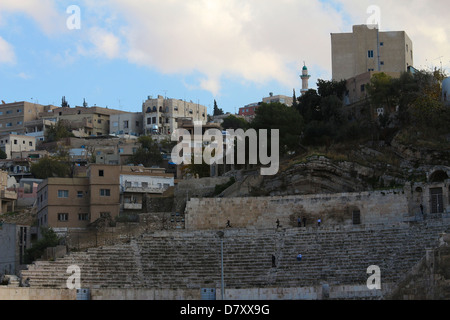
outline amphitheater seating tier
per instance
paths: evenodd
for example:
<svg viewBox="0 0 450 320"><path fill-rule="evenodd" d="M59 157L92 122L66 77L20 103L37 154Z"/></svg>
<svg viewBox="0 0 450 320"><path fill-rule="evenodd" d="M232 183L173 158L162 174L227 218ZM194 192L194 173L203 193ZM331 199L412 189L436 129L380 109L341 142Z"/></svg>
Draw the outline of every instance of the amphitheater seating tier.
<svg viewBox="0 0 450 320"><path fill-rule="evenodd" d="M440 220L408 226L386 226L334 228L304 228L256 230L244 229L223 229L224 279L227 288L296 287L313 286L325 283L332 285L365 285L368 277L367 268L372 265L380 266L382 279L386 282L396 282L424 256L426 248L437 247L440 233L450 231L450 223ZM220 288L221 276L221 242L216 231L194 231L176 230L144 234L126 243L89 249L85 252L73 252L55 261L37 261L21 273L22 282L28 279L29 287L65 288L70 274L66 272L69 265L78 265L81 270L81 287L102 288L148 288L171 289L213 287ZM299 252L303 255L302 261L297 261L296 257ZM272 255L275 256L276 267L272 266Z"/></svg>

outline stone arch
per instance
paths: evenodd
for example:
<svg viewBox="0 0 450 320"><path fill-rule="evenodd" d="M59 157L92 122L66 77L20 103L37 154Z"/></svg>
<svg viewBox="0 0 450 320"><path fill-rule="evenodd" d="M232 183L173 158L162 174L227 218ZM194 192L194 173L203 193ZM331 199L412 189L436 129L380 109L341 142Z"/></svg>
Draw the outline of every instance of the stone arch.
<svg viewBox="0 0 450 320"><path fill-rule="evenodd" d="M447 179L449 179L449 177L447 173L445 171L441 170L435 170L429 177L429 182L433 183L434 182L443 182Z"/></svg>

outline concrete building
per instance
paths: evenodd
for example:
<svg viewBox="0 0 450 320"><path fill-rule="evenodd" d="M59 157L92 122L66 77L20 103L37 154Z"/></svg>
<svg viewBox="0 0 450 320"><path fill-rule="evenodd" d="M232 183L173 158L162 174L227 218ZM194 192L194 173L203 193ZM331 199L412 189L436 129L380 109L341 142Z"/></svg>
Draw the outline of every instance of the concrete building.
<svg viewBox="0 0 450 320"><path fill-rule="evenodd" d="M239 111L238 115L245 118L248 121L252 121L256 114L256 109L258 108L261 103L252 103L240 108L239 107Z"/></svg>
<svg viewBox="0 0 450 320"><path fill-rule="evenodd" d="M173 133L176 128L177 130L177 118L189 118L193 121L201 121L205 125L207 121L207 107L199 104L200 103L189 102L182 100L166 98L160 95L155 99L149 96L142 106L144 120L144 133L147 134L166 134L165 135Z"/></svg>
<svg viewBox="0 0 450 320"><path fill-rule="evenodd" d="M19 273L20 267L24 264L25 250L31 247L30 242L30 226L19 225L7 223L2 223L0 220L0 278L4 275L15 275Z"/></svg>
<svg viewBox="0 0 450 320"><path fill-rule="evenodd" d="M121 208L121 212L141 212L144 208L143 201L145 194L154 194L161 195L169 188L174 186L174 175L165 173L165 169L161 168L147 168L140 166L122 166L120 174Z"/></svg>
<svg viewBox="0 0 450 320"><path fill-rule="evenodd" d="M43 181L38 187L37 200L37 208L38 226L50 227L59 233L63 233L67 232L69 228L86 228L89 223L93 222L99 218L108 216L114 219L119 213L119 166L113 166L92 164L88 166L87 177L77 178L50 178Z"/></svg>
<svg viewBox="0 0 450 320"><path fill-rule="evenodd" d="M384 72L406 72L409 66L413 66L413 44L411 40L404 31L397 31L383 32L379 31L378 27L373 25L354 25L352 33L331 33L332 60L332 79L337 81L350 79L364 73L373 71Z"/></svg>
<svg viewBox="0 0 450 320"><path fill-rule="evenodd" d="M31 136L20 135L12 134L8 134L6 135L0 136L0 148L7 154L7 159L11 159L13 153L19 153L32 151L36 151L36 138Z"/></svg>
<svg viewBox="0 0 450 320"><path fill-rule="evenodd" d="M39 121L34 122L40 118L40 114L45 113L58 107L50 105L45 106L39 104L22 101L21 102L7 103L0 104L0 135L9 134L24 134L35 131L43 131L43 123Z"/></svg>
<svg viewBox="0 0 450 320"><path fill-rule="evenodd" d="M238 115L243 117L248 121L252 121L256 115L256 111L261 104L262 103L279 103L284 104L289 107L291 107L293 103L293 97L282 95L275 95L271 92L270 92L268 97L264 97L261 102L252 103L245 106L241 108L239 108L239 112Z"/></svg>
<svg viewBox="0 0 450 320"><path fill-rule="evenodd" d="M143 131L143 115L140 111L136 113L125 113L115 114L110 116L110 134L117 135L127 135L138 136L142 135Z"/></svg>
<svg viewBox="0 0 450 320"><path fill-rule="evenodd" d="M282 95L276 95L274 96L272 92L270 92L268 97L264 97L262 100L263 103L279 103L284 104L287 106L291 107L293 103L293 97Z"/></svg>
<svg viewBox="0 0 450 320"><path fill-rule="evenodd" d="M8 212L12 212L16 209L15 208L17 197L17 193L16 191L8 190L8 188L11 184L11 180L9 178L8 173L2 170L0 170L0 214L2 214Z"/></svg>
<svg viewBox="0 0 450 320"><path fill-rule="evenodd" d="M39 186L37 192L37 210L38 226L50 227L60 234L65 234L71 229L83 229L100 218L110 217L113 221L122 210L141 210L143 195L147 193L161 194L170 187L174 185L173 175L165 174L163 169L101 164L90 164L87 168L86 177L68 178L50 178L43 181Z"/></svg>
<svg viewBox="0 0 450 320"><path fill-rule="evenodd" d="M344 97L344 104L349 105L360 101L368 98L368 94L366 86L370 83L373 75L380 72L372 71L368 71L346 80L346 84L347 90ZM401 74L400 72L383 72L387 75L393 78L399 78Z"/></svg>
<svg viewBox="0 0 450 320"><path fill-rule="evenodd" d="M52 121L55 125L58 121L62 121L69 129L71 129L76 136L84 137L89 136L98 136L109 135L110 129L110 116L115 114L124 113L123 111L93 106L95 107L80 107L78 106L73 108L65 107L61 107L45 112L40 113L39 115L42 119Z"/></svg>

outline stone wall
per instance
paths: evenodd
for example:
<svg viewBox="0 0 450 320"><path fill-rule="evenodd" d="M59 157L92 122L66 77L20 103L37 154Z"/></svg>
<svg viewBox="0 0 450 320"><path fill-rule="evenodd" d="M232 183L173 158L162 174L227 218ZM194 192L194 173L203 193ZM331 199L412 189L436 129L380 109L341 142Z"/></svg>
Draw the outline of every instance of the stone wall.
<svg viewBox="0 0 450 320"><path fill-rule="evenodd" d="M241 228L252 227L260 229L275 227L277 218L283 227L296 227L298 218L306 217L308 225L315 224L320 217L323 224L329 225L344 224L353 224L353 211L360 211L360 224L385 223L402 221L403 217L408 215L408 200L402 190L384 191L311 195L293 196L259 197L231 198L194 198L187 202L185 213L186 229L195 230L217 229L224 228L229 219L232 226Z"/></svg>
<svg viewBox="0 0 450 320"><path fill-rule="evenodd" d="M377 299L382 298L385 293L391 286L387 283L382 290L369 290L366 285L345 286L345 285L326 287L326 286L302 287L278 288L247 288L243 289L225 288L224 292L225 299L230 301L243 300L316 300L339 299ZM129 288L111 289L90 289L90 300L201 300L201 289L143 289ZM77 300L77 295L76 290L15 287L0 286L0 300ZM216 300L222 300L220 287L216 288Z"/></svg>
<svg viewBox="0 0 450 320"><path fill-rule="evenodd" d="M12 288L4 286L0 286L0 301L3 300L76 300L76 290L58 289L29 288L21 287Z"/></svg>

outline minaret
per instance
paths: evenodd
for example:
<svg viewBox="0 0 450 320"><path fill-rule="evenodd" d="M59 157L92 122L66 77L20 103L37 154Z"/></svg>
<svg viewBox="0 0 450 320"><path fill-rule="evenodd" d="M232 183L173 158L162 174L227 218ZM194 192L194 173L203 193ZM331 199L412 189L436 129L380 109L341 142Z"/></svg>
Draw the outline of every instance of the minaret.
<svg viewBox="0 0 450 320"><path fill-rule="evenodd" d="M300 77L302 80L302 86L301 93L302 95L309 90L308 81L311 76L308 74L308 70L305 64L305 62L302 70L302 74Z"/></svg>

